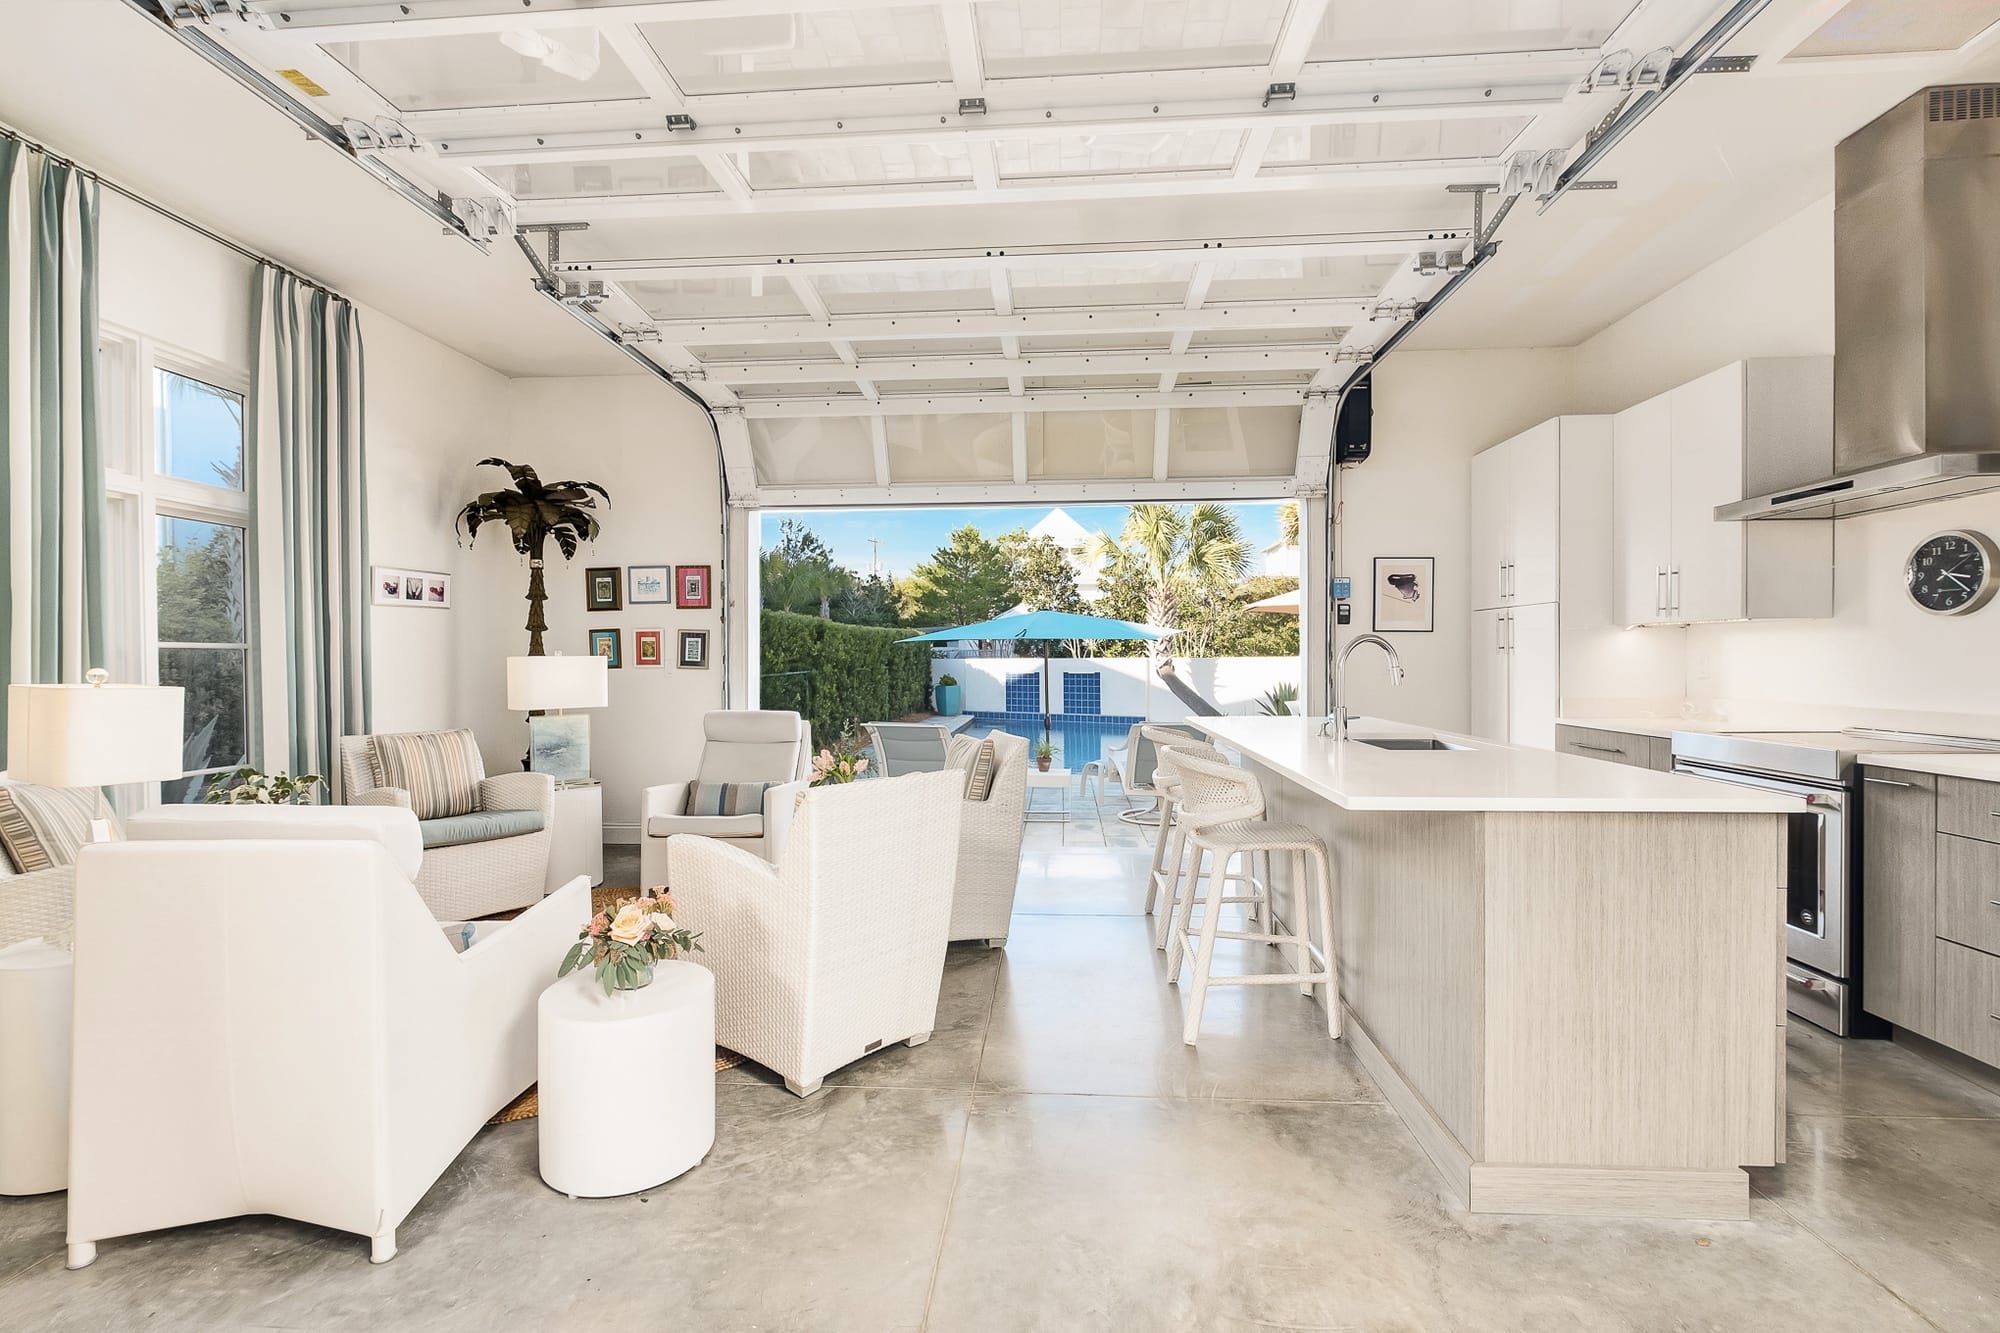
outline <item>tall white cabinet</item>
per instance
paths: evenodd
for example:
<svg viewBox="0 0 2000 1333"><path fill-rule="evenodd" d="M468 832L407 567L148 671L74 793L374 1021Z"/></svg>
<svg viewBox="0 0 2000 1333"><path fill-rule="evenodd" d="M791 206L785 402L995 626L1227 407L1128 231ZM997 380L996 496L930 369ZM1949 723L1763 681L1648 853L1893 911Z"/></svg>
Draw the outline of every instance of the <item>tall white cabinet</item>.
<svg viewBox="0 0 2000 1333"><path fill-rule="evenodd" d="M1714 508L1750 495L1823 478L1832 473L1832 360L1826 357L1756 359L1734 363L1618 413L1615 419L1614 546L1615 618L1622 625L1684 624L1708 621L1831 616L1833 598L1831 520L1716 522Z"/></svg>
<svg viewBox="0 0 2000 1333"><path fill-rule="evenodd" d="M1666 672L1678 691L1678 643L1657 645L1664 651L1645 656L1606 641L1615 632L1611 617L1612 418L1605 416L1570 416L1552 419L1478 455L1471 465L1471 629L1469 646L1470 732L1492 739L1552 749L1563 698L1581 689L1630 689L1634 696L1665 687ZM1661 681L1637 680L1629 672L1661 676Z"/></svg>

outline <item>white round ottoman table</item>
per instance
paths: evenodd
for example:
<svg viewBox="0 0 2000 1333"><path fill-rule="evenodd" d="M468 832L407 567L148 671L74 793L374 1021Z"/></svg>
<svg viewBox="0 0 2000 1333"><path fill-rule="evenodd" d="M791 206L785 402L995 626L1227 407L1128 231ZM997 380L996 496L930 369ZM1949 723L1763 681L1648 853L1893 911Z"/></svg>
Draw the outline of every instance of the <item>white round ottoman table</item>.
<svg viewBox="0 0 2000 1333"><path fill-rule="evenodd" d="M545 989L538 1002L538 1078L540 1175L549 1186L574 1198L625 1195L658 1186L697 1165L713 1145L715 1118L714 978L706 968L683 960L656 963L654 979L647 987L606 996L588 965Z"/></svg>
<svg viewBox="0 0 2000 1333"><path fill-rule="evenodd" d="M35 941L0 950L0 1099L0 1195L33 1195L67 1188L73 956L69 951Z"/></svg>

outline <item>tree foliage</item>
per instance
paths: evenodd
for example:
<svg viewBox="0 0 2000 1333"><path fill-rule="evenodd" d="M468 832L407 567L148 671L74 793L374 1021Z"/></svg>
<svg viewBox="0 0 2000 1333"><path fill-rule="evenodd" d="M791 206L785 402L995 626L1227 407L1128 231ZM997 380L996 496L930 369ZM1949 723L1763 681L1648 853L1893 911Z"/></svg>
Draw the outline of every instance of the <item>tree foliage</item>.
<svg viewBox="0 0 2000 1333"><path fill-rule="evenodd" d="M992 618L1009 610L1015 603L1012 560L1003 544L987 537L975 526L969 524L950 533L949 543L913 570L903 611L911 624L939 627L962 625Z"/></svg>
<svg viewBox="0 0 2000 1333"><path fill-rule="evenodd" d="M760 557L760 587L762 604L767 608L833 618L834 605L854 591L856 580L852 572L838 565L826 543L800 520L788 518L781 521L779 543Z"/></svg>
<svg viewBox="0 0 2000 1333"><path fill-rule="evenodd" d="M814 745L835 745L865 722L899 719L927 708L930 689L930 646L898 643L905 631L838 623L817 617L766 609L760 619L762 670L761 695L765 707L797 710L811 722Z"/></svg>
<svg viewBox="0 0 2000 1333"><path fill-rule="evenodd" d="M1109 614L1181 630L1175 641L1148 644L1146 654L1156 658L1172 651L1195 657L1211 655L1213 622L1249 565L1249 551L1234 511L1214 502L1200 502L1184 508L1161 504L1134 504L1117 539L1100 531L1089 548L1104 570L1099 582Z"/></svg>
<svg viewBox="0 0 2000 1333"><path fill-rule="evenodd" d="M1010 560L1011 605L1018 604L1031 611L1053 611L1069 613L1087 613L1090 609L1079 592L1075 569L1062 545L1049 536L1031 537L1024 529L1015 529L997 539Z"/></svg>

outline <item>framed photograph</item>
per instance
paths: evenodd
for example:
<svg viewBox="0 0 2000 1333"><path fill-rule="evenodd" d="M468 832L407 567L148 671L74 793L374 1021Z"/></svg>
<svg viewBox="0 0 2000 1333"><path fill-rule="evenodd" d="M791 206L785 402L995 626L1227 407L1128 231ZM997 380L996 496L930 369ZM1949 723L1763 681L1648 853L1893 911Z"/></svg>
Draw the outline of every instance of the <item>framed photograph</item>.
<svg viewBox="0 0 2000 1333"><path fill-rule="evenodd" d="M438 609L449 609L452 603L452 576L448 574L406 570L386 567L374 567L371 573L371 605L423 606Z"/></svg>
<svg viewBox="0 0 2000 1333"><path fill-rule="evenodd" d="M628 590L627 597L630 604L670 604L673 599L672 566L635 565L627 568Z"/></svg>
<svg viewBox="0 0 2000 1333"><path fill-rule="evenodd" d="M610 629L594 629L589 632L589 640L591 655L607 658L609 670L622 668L621 634L617 628Z"/></svg>
<svg viewBox="0 0 2000 1333"><path fill-rule="evenodd" d="M623 609L622 590L622 570L615 567L591 567L586 569L586 610L592 612L617 611Z"/></svg>
<svg viewBox="0 0 2000 1333"><path fill-rule="evenodd" d="M664 667L663 652L663 629L638 629L633 632L634 667Z"/></svg>
<svg viewBox="0 0 2000 1333"><path fill-rule="evenodd" d="M679 632L678 645L678 665L684 668L704 669L708 668L708 649L709 635L707 631L684 630Z"/></svg>
<svg viewBox="0 0 2000 1333"><path fill-rule="evenodd" d="M711 607L710 583L711 567L704 565L686 565L676 567L676 606L682 609Z"/></svg>
<svg viewBox="0 0 2000 1333"><path fill-rule="evenodd" d="M1373 564L1374 629L1378 632L1432 632L1435 627L1434 557L1375 557Z"/></svg>

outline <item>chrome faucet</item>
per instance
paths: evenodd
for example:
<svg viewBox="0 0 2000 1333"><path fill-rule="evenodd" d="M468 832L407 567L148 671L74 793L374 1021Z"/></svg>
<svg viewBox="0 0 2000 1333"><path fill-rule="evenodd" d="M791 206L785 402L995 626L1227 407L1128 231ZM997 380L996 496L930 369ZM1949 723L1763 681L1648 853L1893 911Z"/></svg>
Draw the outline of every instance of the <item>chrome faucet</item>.
<svg viewBox="0 0 2000 1333"><path fill-rule="evenodd" d="M1344 684L1344 671L1347 660L1354 650L1368 643L1380 647L1386 655L1391 684L1401 685L1405 672L1396 649L1390 642L1375 633L1358 635L1349 642L1336 658L1333 682L1333 711L1321 726L1319 733L1323 737L1331 733L1336 741L1346 741L1349 716L1345 703Z"/></svg>

